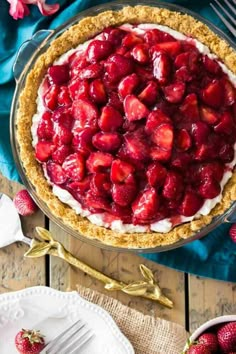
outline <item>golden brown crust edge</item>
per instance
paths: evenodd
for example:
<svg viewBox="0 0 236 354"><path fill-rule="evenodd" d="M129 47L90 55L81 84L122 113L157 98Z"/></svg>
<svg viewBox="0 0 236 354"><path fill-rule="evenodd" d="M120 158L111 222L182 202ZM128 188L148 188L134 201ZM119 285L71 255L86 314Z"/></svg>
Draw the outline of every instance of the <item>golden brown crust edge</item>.
<svg viewBox="0 0 236 354"><path fill-rule="evenodd" d="M97 239L105 244L125 248L152 248L172 244L181 239L186 239L211 222L213 217L220 215L228 209L232 201L236 200L236 172L224 188L222 202L213 209L210 214L188 223L176 227L166 234L154 232L146 233L120 233L92 224L85 218L80 217L70 207L59 201L57 197L52 194L51 189L44 176L41 167L35 159L32 144L31 130L32 118L37 108L36 101L38 88L49 66L62 54L100 32L107 26L125 23L154 23L166 25L185 34L190 35L209 47L226 65L232 72L236 73L236 56L234 51L230 46L211 31L207 26L190 16L167 10L168 9L153 8L146 6L138 6L132 7L128 6L119 11L106 11L94 17L87 17L72 27L51 43L49 49L39 57L34 67L27 77L25 87L20 96L17 117L17 137L20 148L20 157L27 177L41 200L46 203L52 214L66 225L88 238Z"/></svg>

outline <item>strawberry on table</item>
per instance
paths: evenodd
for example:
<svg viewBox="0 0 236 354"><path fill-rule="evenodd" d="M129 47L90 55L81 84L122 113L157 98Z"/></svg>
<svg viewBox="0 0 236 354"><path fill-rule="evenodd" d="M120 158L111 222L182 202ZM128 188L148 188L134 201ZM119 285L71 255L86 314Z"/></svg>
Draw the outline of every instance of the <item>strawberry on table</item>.
<svg viewBox="0 0 236 354"><path fill-rule="evenodd" d="M45 337L39 332L41 331L21 329L23 330L18 332L15 338L15 342L16 348L20 354L38 354L42 351L45 346L45 341L43 337Z"/></svg>
<svg viewBox="0 0 236 354"><path fill-rule="evenodd" d="M31 215L35 212L36 212L38 208L37 206L26 189L22 189L24 190L19 191L14 197L13 201L18 213L23 216L27 216Z"/></svg>

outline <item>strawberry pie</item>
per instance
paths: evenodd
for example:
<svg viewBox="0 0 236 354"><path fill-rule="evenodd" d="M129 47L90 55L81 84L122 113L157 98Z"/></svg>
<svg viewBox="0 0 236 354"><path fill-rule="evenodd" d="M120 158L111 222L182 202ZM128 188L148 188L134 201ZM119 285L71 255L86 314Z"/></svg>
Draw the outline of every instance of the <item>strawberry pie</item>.
<svg viewBox="0 0 236 354"><path fill-rule="evenodd" d="M132 248L145 248L175 243L179 239L189 237L211 222L213 218L224 213L236 198L234 167L236 163L236 56L232 48L202 23L189 16L164 9L137 6L126 7L119 11L108 11L81 21L52 42L49 48L38 60L29 74L21 96L17 119L20 155L26 175L35 188L37 194L48 206L51 212L68 226L86 236L116 246Z"/></svg>

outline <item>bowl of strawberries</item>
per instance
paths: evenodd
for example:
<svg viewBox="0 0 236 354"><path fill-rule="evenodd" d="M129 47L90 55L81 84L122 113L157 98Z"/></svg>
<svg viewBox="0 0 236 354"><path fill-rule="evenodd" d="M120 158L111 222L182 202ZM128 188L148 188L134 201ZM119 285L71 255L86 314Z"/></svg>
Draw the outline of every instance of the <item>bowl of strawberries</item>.
<svg viewBox="0 0 236 354"><path fill-rule="evenodd" d="M199 327L191 336L185 346L183 353L186 354L209 354L216 353L232 354L236 354L236 315L227 315L225 316L220 316L208 321Z"/></svg>

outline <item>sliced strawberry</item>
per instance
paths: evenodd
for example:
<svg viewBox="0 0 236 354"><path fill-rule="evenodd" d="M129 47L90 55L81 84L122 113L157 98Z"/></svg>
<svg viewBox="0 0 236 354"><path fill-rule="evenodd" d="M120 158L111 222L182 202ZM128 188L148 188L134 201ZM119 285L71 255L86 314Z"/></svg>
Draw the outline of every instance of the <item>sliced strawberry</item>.
<svg viewBox="0 0 236 354"><path fill-rule="evenodd" d="M209 177L212 178L216 179L216 181L221 182L224 172L224 167L222 163L218 161L214 161L212 162L206 163L203 165L202 165L199 176L202 181Z"/></svg>
<svg viewBox="0 0 236 354"><path fill-rule="evenodd" d="M54 65L50 67L49 67L47 72L49 77L49 81L51 84L60 85L67 83L70 77L69 72L69 67L66 65Z"/></svg>
<svg viewBox="0 0 236 354"><path fill-rule="evenodd" d="M135 67L135 71L139 78L143 83L147 84L147 82L155 79L153 72L152 67L149 67L136 64Z"/></svg>
<svg viewBox="0 0 236 354"><path fill-rule="evenodd" d="M178 198L181 196L183 189L183 180L182 176L178 173L173 171L169 171L167 174L164 184L162 193L165 198L169 199L173 199Z"/></svg>
<svg viewBox="0 0 236 354"><path fill-rule="evenodd" d="M103 66L99 64L92 64L80 70L78 74L78 78L81 80L89 79L93 79L100 78L103 74Z"/></svg>
<svg viewBox="0 0 236 354"><path fill-rule="evenodd" d="M71 81L68 87L70 95L72 99L72 100L83 99L88 99L89 95L89 84L87 80L78 80L78 78L75 78L75 79Z"/></svg>
<svg viewBox="0 0 236 354"><path fill-rule="evenodd" d="M216 75L220 75L222 73L222 69L217 61L218 60L210 59L208 55L203 55L202 60L202 62L207 71L212 74Z"/></svg>
<svg viewBox="0 0 236 354"><path fill-rule="evenodd" d="M231 82L227 79L224 78L221 82L222 82L224 89L224 104L225 106L229 106L233 105L236 101L236 90L233 86Z"/></svg>
<svg viewBox="0 0 236 354"><path fill-rule="evenodd" d="M111 205L109 199L105 198L101 196L94 195L94 194L91 190L87 192L85 198L85 204L88 209L92 212L100 212L105 210L106 211L110 211Z"/></svg>
<svg viewBox="0 0 236 354"><path fill-rule="evenodd" d="M132 205L133 214L135 219L142 220L148 220L153 218L157 212L159 207L160 202L159 197L156 191L152 186L151 188L150 188L146 190L136 198Z"/></svg>
<svg viewBox="0 0 236 354"><path fill-rule="evenodd" d="M122 41L122 45L128 48L131 48L138 44L143 43L143 39L140 37L131 32L129 33L125 36L124 37Z"/></svg>
<svg viewBox="0 0 236 354"><path fill-rule="evenodd" d="M52 154L52 157L53 161L61 165L64 161L66 157L70 155L72 152L72 150L70 146L66 145L62 145L58 147L57 148Z"/></svg>
<svg viewBox="0 0 236 354"><path fill-rule="evenodd" d="M37 130L37 134L39 139L51 140L53 136L53 130L52 115L50 112L46 111L47 112L44 112L39 122Z"/></svg>
<svg viewBox="0 0 236 354"><path fill-rule="evenodd" d="M81 195L85 195L86 192L90 189L91 175L87 175L83 180L79 181L75 181L67 183L67 187L72 193L72 191L80 194Z"/></svg>
<svg viewBox="0 0 236 354"><path fill-rule="evenodd" d="M124 136L125 143L124 147L126 152L127 152L128 156L134 159L140 160L144 160L148 159L149 155L149 148L147 144L147 141L143 132L138 130L131 133L126 133Z"/></svg>
<svg viewBox="0 0 236 354"><path fill-rule="evenodd" d="M176 70L175 74L174 74L176 81L189 82L193 79L193 77L189 70L185 67L181 67L180 69Z"/></svg>
<svg viewBox="0 0 236 354"><path fill-rule="evenodd" d="M29 216L33 214L37 211L38 207L37 206L26 189L23 189L16 193L16 194L13 199L13 202L16 209L18 213L19 214L23 216Z"/></svg>
<svg viewBox="0 0 236 354"><path fill-rule="evenodd" d="M151 136L151 140L157 145L164 150L171 150L173 145L173 140L174 136L173 127L171 124L167 123L162 123L164 124L159 125L154 131Z"/></svg>
<svg viewBox="0 0 236 354"><path fill-rule="evenodd" d="M98 121L98 124L101 130L105 132L111 132L115 131L120 128L123 124L123 118L119 111L114 108L115 107L110 106L107 106L103 107L100 117Z"/></svg>
<svg viewBox="0 0 236 354"><path fill-rule="evenodd" d="M156 160L162 162L166 162L170 159L171 155L171 150L164 150L161 148L157 146L156 147L152 147L150 150L150 155L153 160Z"/></svg>
<svg viewBox="0 0 236 354"><path fill-rule="evenodd" d="M202 121L206 122L207 124L212 125L216 124L219 120L220 117L219 116L218 112L206 106L202 106L200 109L200 113Z"/></svg>
<svg viewBox="0 0 236 354"><path fill-rule="evenodd" d="M203 199L200 195L195 192L191 191L187 191L184 196L182 201L178 209L179 213L184 216L188 217L192 216L196 214L203 204Z"/></svg>
<svg viewBox="0 0 236 354"><path fill-rule="evenodd" d="M201 92L201 98L203 102L213 108L219 108L222 106L224 99L224 90L219 80L214 80L208 84Z"/></svg>
<svg viewBox="0 0 236 354"><path fill-rule="evenodd" d="M147 175L148 183L153 187L162 186L165 180L165 179L167 172L166 168L164 166L157 162L155 162L148 166L146 174Z"/></svg>
<svg viewBox="0 0 236 354"><path fill-rule="evenodd" d="M172 84L165 87L164 90L164 94L167 101L171 103L179 103L182 99L184 95L185 91L185 84L182 82L176 82Z"/></svg>
<svg viewBox="0 0 236 354"><path fill-rule="evenodd" d="M131 224L132 222L132 218L131 213L132 215L132 210L129 206L123 207L125 206L121 206L113 202L112 204L112 208L111 212L112 214L120 219L125 223Z"/></svg>
<svg viewBox="0 0 236 354"><path fill-rule="evenodd" d="M89 63L86 58L86 56L84 52L78 52L74 54L69 58L70 67L71 69L70 73L72 78L75 77L77 77L79 73L81 70L82 69L89 65Z"/></svg>
<svg viewBox="0 0 236 354"><path fill-rule="evenodd" d="M48 177L49 175L50 181L54 184L59 185L65 183L67 179L67 176L61 165L51 161L48 161L46 164L46 169Z"/></svg>
<svg viewBox="0 0 236 354"><path fill-rule="evenodd" d="M98 79L96 79L90 83L89 90L90 97L92 98L95 103L101 104L105 104L107 101L107 96L105 88L103 83L102 80Z"/></svg>
<svg viewBox="0 0 236 354"><path fill-rule="evenodd" d="M139 82L139 78L138 78L137 74L133 73L133 74L127 76L121 80L118 86L118 92L120 96L124 99L127 95L132 94L138 86Z"/></svg>
<svg viewBox="0 0 236 354"><path fill-rule="evenodd" d="M53 141L55 145L66 145L71 143L73 136L71 130L66 127L63 125L58 123L54 123L54 132Z"/></svg>
<svg viewBox="0 0 236 354"><path fill-rule="evenodd" d="M75 151L84 153L85 156L94 150L92 142L92 139L95 133L95 130L91 128L86 128L84 129L75 129L73 133L74 133L74 136L72 142L72 146Z"/></svg>
<svg viewBox="0 0 236 354"><path fill-rule="evenodd" d="M105 38L108 40L113 44L113 46L117 48L121 43L123 39L127 32L119 28L108 27L104 30Z"/></svg>
<svg viewBox="0 0 236 354"><path fill-rule="evenodd" d="M64 170L67 177L75 181L79 181L83 180L85 172L85 163L83 155L79 153L76 153L69 155L64 161L62 165L63 170Z"/></svg>
<svg viewBox="0 0 236 354"><path fill-rule="evenodd" d="M120 146L122 142L122 140L121 135L116 132L99 132L93 136L92 141L93 145L99 150L104 152L108 152L117 150Z"/></svg>
<svg viewBox="0 0 236 354"><path fill-rule="evenodd" d="M57 106L58 102L57 103L57 99L59 92L59 87L55 85L51 85L53 86L50 86L44 97L44 102L46 107L51 110L53 111Z"/></svg>
<svg viewBox="0 0 236 354"><path fill-rule="evenodd" d="M111 154L102 152L92 152L86 162L87 169L92 173L100 172L102 169L110 167L112 163L113 157Z"/></svg>
<svg viewBox="0 0 236 354"><path fill-rule="evenodd" d="M216 153L216 151L213 146L206 143L207 144L202 143L204 144L199 144L195 152L195 159L199 161L206 161L215 157Z"/></svg>
<svg viewBox="0 0 236 354"><path fill-rule="evenodd" d="M165 32L161 31L157 29L153 29L145 32L144 37L145 40L149 46L152 46L160 42L168 42L175 41L174 37L173 37L169 34Z"/></svg>
<svg viewBox="0 0 236 354"><path fill-rule="evenodd" d="M132 49L131 54L135 61L139 62L141 64L147 64L149 61L149 49L147 45L143 44L138 44Z"/></svg>
<svg viewBox="0 0 236 354"><path fill-rule="evenodd" d="M198 102L196 94L193 93L186 96L182 104L181 104L179 109L180 111L187 119L188 120L192 122L199 120L199 113Z"/></svg>
<svg viewBox="0 0 236 354"><path fill-rule="evenodd" d="M128 120L131 121L139 120L148 116L149 112L149 111L147 108L136 96L132 95L127 95L124 101L124 108L125 114Z"/></svg>
<svg viewBox="0 0 236 354"><path fill-rule="evenodd" d="M88 127L92 128L97 127L98 113L97 107L94 104L87 100L83 99L78 99L72 103L72 114L74 118L74 119L78 120L79 126L79 127L84 128Z"/></svg>
<svg viewBox="0 0 236 354"><path fill-rule="evenodd" d="M207 141L211 131L210 130L209 126L205 123L201 121L199 121L197 122L192 124L192 134L194 141L197 146L207 143Z"/></svg>
<svg viewBox="0 0 236 354"><path fill-rule="evenodd" d="M176 146L178 150L182 151L186 151L191 147L192 143L191 141L191 137L189 133L186 129L181 129L177 132L176 137Z"/></svg>
<svg viewBox="0 0 236 354"><path fill-rule="evenodd" d="M163 123L171 123L171 122L170 118L159 109L156 110L152 111L151 111L147 118L145 129L146 133L151 134L153 133L154 129L155 129L160 125Z"/></svg>
<svg viewBox="0 0 236 354"><path fill-rule="evenodd" d="M153 57L155 57L155 53L158 52L165 52L169 55L174 58L180 53L182 49L180 41L170 41L172 42L167 42L159 43L155 45L151 48L151 52L153 53Z"/></svg>
<svg viewBox="0 0 236 354"><path fill-rule="evenodd" d="M224 144L221 148L219 152L219 156L222 161L226 163L228 163L232 161L234 157L234 149L232 145L228 144Z"/></svg>
<svg viewBox="0 0 236 354"><path fill-rule="evenodd" d="M219 195L221 191L221 188L219 182L213 177L206 177L199 187L199 192L202 197L206 199L212 199Z"/></svg>
<svg viewBox="0 0 236 354"><path fill-rule="evenodd" d="M112 185L108 173L96 173L92 176L91 180L90 185L91 190L94 194L103 196L105 195L103 194L108 195L111 193L111 189Z"/></svg>
<svg viewBox="0 0 236 354"><path fill-rule="evenodd" d="M231 135L233 131L234 126L234 122L232 116L229 111L226 111L221 115L220 120L218 124L214 126L214 131L218 134L224 134Z"/></svg>
<svg viewBox="0 0 236 354"><path fill-rule="evenodd" d="M199 52L197 51L188 51L178 55L175 59L175 65L177 68L181 68L183 67L187 68L188 72L192 74L198 72L199 63Z"/></svg>
<svg viewBox="0 0 236 354"><path fill-rule="evenodd" d="M181 171L185 171L188 169L189 165L192 161L192 156L188 153L190 152L185 153L187 152L177 151L179 152L175 151L174 150L174 154L172 151L171 166L180 170Z"/></svg>
<svg viewBox="0 0 236 354"><path fill-rule="evenodd" d="M126 178L132 173L134 172L135 168L131 164L126 162L119 159L115 159L117 160L113 160L111 167L111 172L110 176L112 183L120 183L125 182Z"/></svg>
<svg viewBox="0 0 236 354"><path fill-rule="evenodd" d="M68 129L71 130L74 120L71 114L71 110L66 107L60 107L53 112L52 116L52 120L60 125L62 125Z"/></svg>
<svg viewBox="0 0 236 354"><path fill-rule="evenodd" d="M144 104L149 105L153 105L157 102L158 94L158 86L156 82L154 81L149 81L147 84L147 85L141 92L138 97Z"/></svg>
<svg viewBox="0 0 236 354"><path fill-rule="evenodd" d="M113 201L117 204L121 206L126 206L130 204L134 199L136 197L137 191L137 187L135 183L126 183L122 184L113 184L112 189L112 195Z"/></svg>
<svg viewBox="0 0 236 354"><path fill-rule="evenodd" d="M118 93L113 91L114 92L110 92L109 95L108 105L111 106L117 110L123 115L124 114L123 103L119 97Z"/></svg>
<svg viewBox="0 0 236 354"><path fill-rule="evenodd" d="M61 86L60 88L60 92L59 92L57 100L58 100L58 104L61 106L70 106L72 102L71 99L68 88L67 86Z"/></svg>
<svg viewBox="0 0 236 354"><path fill-rule="evenodd" d="M35 149L35 156L38 161L42 162L46 162L51 156L55 148L55 146L52 142L46 141L40 141L36 144Z"/></svg>
<svg viewBox="0 0 236 354"><path fill-rule="evenodd" d="M130 59L118 54L112 54L108 59L105 64L105 69L109 78L111 82L117 82L123 78L124 77L132 73L133 73L133 61Z"/></svg>
<svg viewBox="0 0 236 354"><path fill-rule="evenodd" d="M97 63L101 60L107 58L111 53L113 49L111 42L107 41L97 40L93 40L93 41L89 43L87 50L87 60L92 63Z"/></svg>
<svg viewBox="0 0 236 354"><path fill-rule="evenodd" d="M157 54L156 52L155 58L153 62L153 73L154 77L158 80L160 84L166 84L168 81L170 77L171 71L171 63L169 57L164 53L158 52Z"/></svg>

